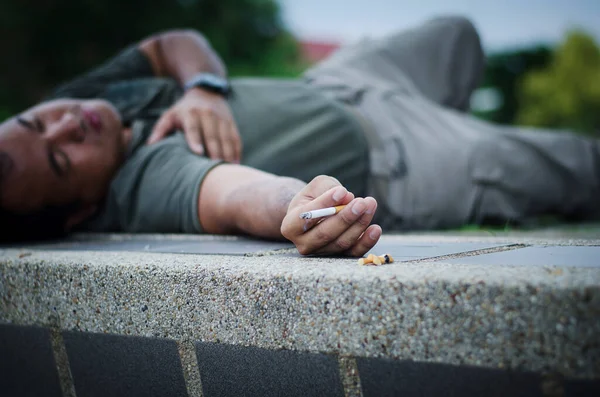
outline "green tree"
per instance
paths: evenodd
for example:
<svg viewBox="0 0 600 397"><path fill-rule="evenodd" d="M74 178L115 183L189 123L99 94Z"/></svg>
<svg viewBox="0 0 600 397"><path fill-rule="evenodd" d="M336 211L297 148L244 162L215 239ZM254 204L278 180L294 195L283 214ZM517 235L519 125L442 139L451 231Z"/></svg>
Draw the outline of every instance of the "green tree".
<svg viewBox="0 0 600 397"><path fill-rule="evenodd" d="M567 36L563 43L557 48L553 56L553 60L547 68L527 73L522 80L519 92L519 110L516 122L526 125L545 127L570 129L589 134L598 133L600 126L600 49L591 36L581 31L572 31Z"/></svg>
<svg viewBox="0 0 600 397"><path fill-rule="evenodd" d="M481 86L495 89L500 95L502 99L502 105L497 109L491 111L481 112L475 112L476 115L487 120L502 124L514 124L518 108L518 83L524 74L530 71L547 66L551 59L552 52L550 48L543 46L527 48L499 52L492 54L487 58L484 79Z"/></svg>
<svg viewBox="0 0 600 397"><path fill-rule="evenodd" d="M281 18L280 7L276 0L101 0L2 0L0 4L0 45L3 50L3 59L0 63L0 114L14 113L42 98L54 85L88 69L107 59L125 46L153 33L174 28L193 28L203 33L226 63L231 74L278 75L295 73L299 71L295 66L300 57L296 41L286 30Z"/></svg>

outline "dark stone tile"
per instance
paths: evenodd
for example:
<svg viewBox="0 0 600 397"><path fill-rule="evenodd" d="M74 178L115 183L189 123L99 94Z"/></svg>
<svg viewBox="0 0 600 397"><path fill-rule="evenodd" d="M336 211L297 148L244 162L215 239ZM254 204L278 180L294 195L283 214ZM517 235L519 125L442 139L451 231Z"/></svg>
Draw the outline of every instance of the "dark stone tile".
<svg viewBox="0 0 600 397"><path fill-rule="evenodd" d="M565 391L564 397L596 397L600 396L600 379L594 380L569 380L565 381L564 387Z"/></svg>
<svg viewBox="0 0 600 397"><path fill-rule="evenodd" d="M487 249L502 246L506 244L482 243L429 243L425 242L421 243L411 242L410 244L406 243L399 243L395 241L380 240L373 248L370 252L378 255L389 254L397 261L408 261L420 259L436 257L466 252Z"/></svg>
<svg viewBox="0 0 600 397"><path fill-rule="evenodd" d="M520 249L467 257L450 260L443 262L450 263L489 265L522 266L552 266L575 267L600 267L600 246L550 246L548 247L528 247Z"/></svg>
<svg viewBox="0 0 600 397"><path fill-rule="evenodd" d="M75 332L64 332L64 339L70 363L76 391L78 397L104 396L118 397L123 396L145 396L176 397L187 396L186 388L176 343L172 340Z"/></svg>
<svg viewBox="0 0 600 397"><path fill-rule="evenodd" d="M459 396L516 397L520 396L527 397L541 396L540 383L540 377L534 373L513 372L467 366L456 366L444 364L415 362L411 361L397 361L381 359L358 358L357 361L364 397L406 396L447 397Z"/></svg>
<svg viewBox="0 0 600 397"><path fill-rule="evenodd" d="M259 396L263 397L278 396L292 397L297 396L305 397L316 396L344 396L343 390L339 374L337 359L333 356L282 350L275 351L253 347L243 347L223 344L198 342L196 345L204 397L231 396Z"/></svg>
<svg viewBox="0 0 600 397"><path fill-rule="evenodd" d="M52 396L61 397L62 393L51 344L49 331L45 328L16 326L4 324L0 324L0 395L5 397Z"/></svg>
<svg viewBox="0 0 600 397"><path fill-rule="evenodd" d="M96 251L120 251L143 252L170 253L201 254L217 254L240 255L294 247L291 243L260 240L239 237L234 239L222 239L206 240L194 238L186 239L148 239L140 238L119 241L109 240L71 240L40 244L23 246L24 248L40 250L56 250L79 251L87 250Z"/></svg>
<svg viewBox="0 0 600 397"><path fill-rule="evenodd" d="M504 246L505 244L483 243L441 243L433 242L429 243L425 242L422 243L418 242L405 243L382 239L368 252L379 255L389 254L393 257L395 262L404 262L449 255ZM281 256L300 257L300 254L294 253L288 253Z"/></svg>

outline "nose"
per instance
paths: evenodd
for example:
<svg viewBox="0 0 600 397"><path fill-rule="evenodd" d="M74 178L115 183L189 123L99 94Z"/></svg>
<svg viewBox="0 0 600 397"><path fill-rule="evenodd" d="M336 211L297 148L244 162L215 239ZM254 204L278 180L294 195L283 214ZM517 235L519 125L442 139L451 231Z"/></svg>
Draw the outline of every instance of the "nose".
<svg viewBox="0 0 600 397"><path fill-rule="evenodd" d="M56 145L57 144L71 142L82 142L85 137L85 133L83 130L81 119L77 114L70 112L65 112L59 120L48 127L47 140L51 143Z"/></svg>

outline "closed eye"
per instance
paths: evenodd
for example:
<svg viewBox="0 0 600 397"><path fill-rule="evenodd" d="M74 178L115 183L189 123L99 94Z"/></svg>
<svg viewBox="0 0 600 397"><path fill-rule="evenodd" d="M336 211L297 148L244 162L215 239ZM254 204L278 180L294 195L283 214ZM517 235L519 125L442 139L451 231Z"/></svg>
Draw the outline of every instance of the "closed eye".
<svg viewBox="0 0 600 397"><path fill-rule="evenodd" d="M19 124L32 131L40 133L43 133L45 129L44 125L41 120L37 117L33 117L33 121L30 121L21 117L17 117L16 119Z"/></svg>
<svg viewBox="0 0 600 397"><path fill-rule="evenodd" d="M21 117L17 117L16 119L19 124L28 129L34 131L36 130L36 128L33 123Z"/></svg>
<svg viewBox="0 0 600 397"><path fill-rule="evenodd" d="M48 159L52 169L58 176L63 176L69 172L71 164L69 159L66 154L61 151L56 151L48 150Z"/></svg>
<svg viewBox="0 0 600 397"><path fill-rule="evenodd" d="M65 153L59 150L53 150L49 148L48 151L48 161L53 172L58 176L63 176L69 172L71 165L69 158ZM36 117L31 121L21 117L16 117L17 122L27 129L33 132L40 133L40 134L44 132L45 128L40 119Z"/></svg>

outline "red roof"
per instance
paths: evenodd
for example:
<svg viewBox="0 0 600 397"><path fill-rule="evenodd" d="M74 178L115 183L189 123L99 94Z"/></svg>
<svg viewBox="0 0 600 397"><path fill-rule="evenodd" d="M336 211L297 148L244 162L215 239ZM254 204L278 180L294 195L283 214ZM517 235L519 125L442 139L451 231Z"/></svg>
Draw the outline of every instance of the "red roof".
<svg viewBox="0 0 600 397"><path fill-rule="evenodd" d="M324 59L334 51L339 48L340 45L338 43L328 42L304 41L300 41L301 52L303 59L311 63L314 63Z"/></svg>

